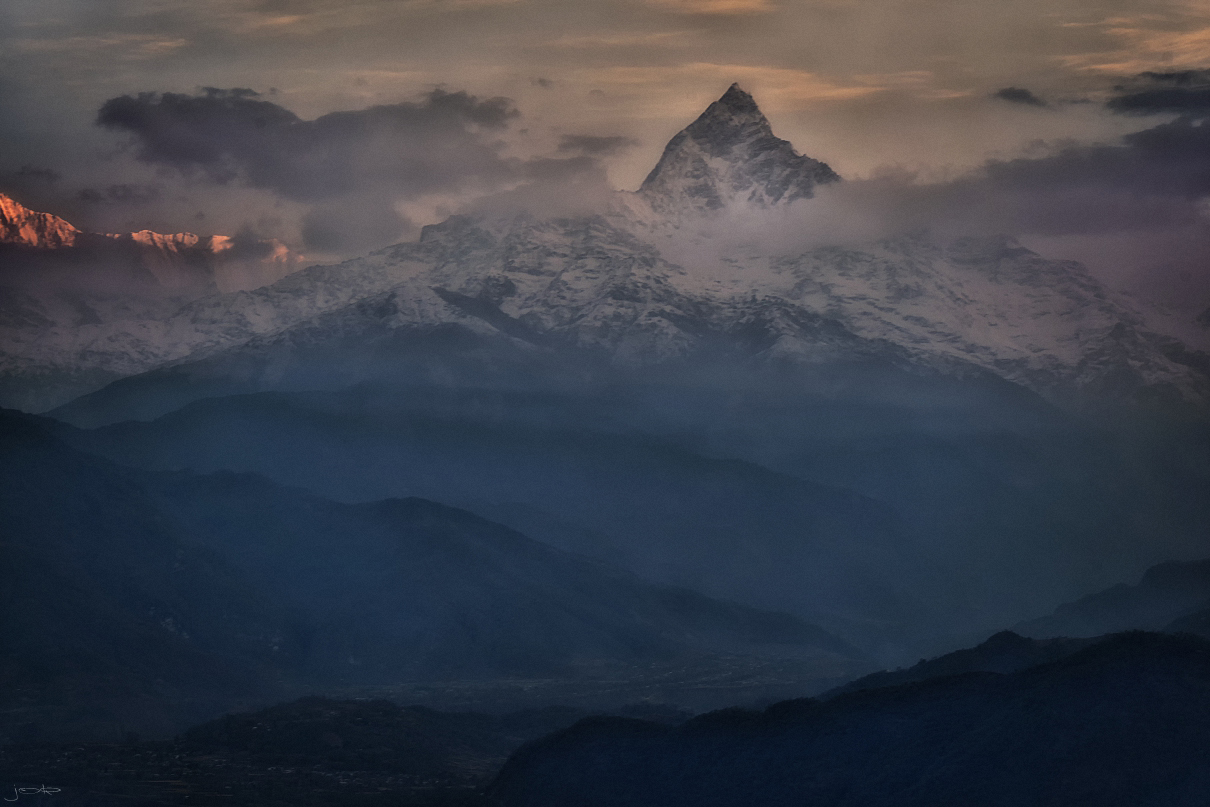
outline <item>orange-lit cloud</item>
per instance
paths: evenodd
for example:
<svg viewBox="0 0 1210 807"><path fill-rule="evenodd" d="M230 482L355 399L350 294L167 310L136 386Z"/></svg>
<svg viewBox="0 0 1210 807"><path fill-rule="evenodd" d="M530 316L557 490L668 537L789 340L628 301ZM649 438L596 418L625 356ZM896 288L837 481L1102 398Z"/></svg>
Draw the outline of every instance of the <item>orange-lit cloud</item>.
<svg viewBox="0 0 1210 807"><path fill-rule="evenodd" d="M774 4L769 0L646 0L648 4L655 7L682 13L719 15L744 14L767 12L774 10Z"/></svg>
<svg viewBox="0 0 1210 807"><path fill-rule="evenodd" d="M1128 17L1113 17L1094 23L1080 23L1082 27L1099 28L1114 44L1104 50L1060 56L1058 60L1063 66L1082 71L1113 74L1132 74L1150 70L1186 69L1210 66L1210 3L1185 3L1182 13L1167 16L1151 14Z"/></svg>

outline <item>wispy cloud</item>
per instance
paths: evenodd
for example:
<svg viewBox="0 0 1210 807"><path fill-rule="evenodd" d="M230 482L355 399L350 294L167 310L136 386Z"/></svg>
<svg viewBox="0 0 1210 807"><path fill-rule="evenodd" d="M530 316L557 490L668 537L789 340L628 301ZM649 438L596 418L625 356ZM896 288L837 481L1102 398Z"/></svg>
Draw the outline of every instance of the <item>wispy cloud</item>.
<svg viewBox="0 0 1210 807"><path fill-rule="evenodd" d="M108 51L118 58L129 60L149 59L168 54L187 46L189 42L188 38L178 37L167 38L154 35L136 34L112 34L108 35L54 37L19 39L11 43L17 50L28 53L52 54L65 53L93 53Z"/></svg>
<svg viewBox="0 0 1210 807"><path fill-rule="evenodd" d="M611 48L634 47L670 47L690 45L698 32L685 30L672 31L648 32L637 31L608 34L572 35L560 37L550 42L550 46L562 48Z"/></svg>
<svg viewBox="0 0 1210 807"><path fill-rule="evenodd" d="M1169 15L1147 14L1129 17L1112 17L1096 22L1078 24L1096 29L1108 40L1104 49L1060 55L1057 59L1062 66L1081 71L1109 74L1130 74L1153 70L1205 67L1210 65L1210 5L1198 3L1184 6L1182 10ZM1069 27L1077 23L1064 23Z"/></svg>
<svg viewBox="0 0 1210 807"><path fill-rule="evenodd" d="M647 4L654 7L686 14L727 15L761 13L773 11L776 6L769 0L646 0Z"/></svg>

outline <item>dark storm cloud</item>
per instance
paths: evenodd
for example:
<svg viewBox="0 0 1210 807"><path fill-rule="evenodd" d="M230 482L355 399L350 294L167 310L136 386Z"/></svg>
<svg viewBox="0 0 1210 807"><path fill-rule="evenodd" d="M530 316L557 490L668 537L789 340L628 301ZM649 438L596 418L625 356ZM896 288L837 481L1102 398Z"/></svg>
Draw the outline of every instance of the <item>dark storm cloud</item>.
<svg viewBox="0 0 1210 807"><path fill-rule="evenodd" d="M1056 203L1039 209L1034 226L1043 227L1042 217L1053 227L1080 227L1082 216L1086 227L1148 224L1156 215L1200 218L1199 200L1210 192L1210 71L1188 71L1179 73L1144 73L1137 77L1131 88L1123 88L1105 104L1111 111L1131 115L1178 113L1176 118L1130 134L1114 145L1072 145L1047 158L990 162L985 168L985 182L998 194L1046 196ZM1097 194L1110 204L1118 205L1126 220L1105 220L1106 206L1091 203ZM1083 197L1088 204L1076 206L1069 202Z"/></svg>
<svg viewBox="0 0 1210 807"><path fill-rule="evenodd" d="M139 159L188 171L201 171L218 183L241 181L297 201L317 201L378 188L404 198L487 185L512 178L516 170L483 135L502 128L518 113L503 97L481 100L464 92L431 91L421 102L377 106L362 110L330 113L310 122L246 89L206 89L198 95L144 93L113 98L103 105L96 120L100 126L131 133L137 139Z"/></svg>
<svg viewBox="0 0 1210 807"><path fill-rule="evenodd" d="M518 114L507 98L480 99L463 92L431 91L420 100L329 114L307 121L250 89L203 88L197 95L144 93L113 98L102 106L96 119L100 126L134 135L139 161L174 168L187 175L200 174L221 185L237 184L267 190L282 198L310 205L301 229L307 247L339 251L388 242L407 231L409 224L396 210L397 203L433 194L489 191L527 178L527 165L501 155L495 139Z"/></svg>
<svg viewBox="0 0 1210 807"><path fill-rule="evenodd" d="M53 169L24 165L14 175L17 180L23 180L27 181L52 184L57 182L62 179L62 175Z"/></svg>
<svg viewBox="0 0 1210 807"><path fill-rule="evenodd" d="M144 206L159 200L164 193L159 186L127 183L117 183L101 188L86 187L80 190L77 196L80 201L91 204L125 205L130 206Z"/></svg>
<svg viewBox="0 0 1210 807"><path fill-rule="evenodd" d="M1108 108L1118 113L1140 115L1164 113L1175 113L1195 116L1204 116L1210 112L1210 70L1191 70L1165 73L1147 72L1137 77L1133 88L1119 88L1120 94L1107 103Z"/></svg>
<svg viewBox="0 0 1210 807"><path fill-rule="evenodd" d="M589 155L610 156L618 154L638 145L638 141L624 136L599 136L579 134L577 135L564 135L561 139L557 150L561 153L578 152Z"/></svg>
<svg viewBox="0 0 1210 807"><path fill-rule="evenodd" d="M1168 82L1163 102L1150 95L1160 89L1123 90L1107 102L1108 109L1140 115L1144 107L1153 112L1182 110L1186 114L1127 135L1115 144L1072 144L1044 157L988 161L978 171L947 183L916 184L913 177L886 177L868 182L870 194L885 193L897 219L922 225L939 222L962 228L993 229L1002 232L1065 234L1178 225L1204 220L1201 200L1210 193L1210 102L1199 102L1206 76L1175 79L1168 75L1143 74L1137 81L1149 84Z"/></svg>
<svg viewBox="0 0 1210 807"><path fill-rule="evenodd" d="M1016 87L1006 87L994 92L993 97L1002 100L1014 103L1033 106L1042 107L1047 106L1046 102L1027 89Z"/></svg>
<svg viewBox="0 0 1210 807"><path fill-rule="evenodd" d="M1184 207L1210 192L1210 128L1184 118L1126 136L1120 146L1072 146L1044 159L1021 159L988 163L983 181L991 192L1007 198L1043 197L1053 203L1023 212L1024 225L1036 230L1107 228L1145 224L1156 218L1170 221L1172 215L1195 216L1198 212Z"/></svg>
<svg viewBox="0 0 1210 807"><path fill-rule="evenodd" d="M44 167L25 165L16 170L0 172L0 193L14 197L20 202L35 209L44 209L62 196L62 176L58 171Z"/></svg>
<svg viewBox="0 0 1210 807"><path fill-rule="evenodd" d="M1108 109L1125 115L1166 114L1168 118L1107 144L1069 144L1044 157L988 161L977 170L948 182L922 183L909 173L890 173L866 180L838 184L822 191L819 198L831 201L812 228L815 240L834 238L857 241L925 229L950 235L1011 233L1059 246L1059 256L1087 261L1117 284L1173 306L1190 297L1203 308L1210 297L1210 208L1210 101L1207 97L1210 71L1190 73L1140 75L1105 103Z"/></svg>

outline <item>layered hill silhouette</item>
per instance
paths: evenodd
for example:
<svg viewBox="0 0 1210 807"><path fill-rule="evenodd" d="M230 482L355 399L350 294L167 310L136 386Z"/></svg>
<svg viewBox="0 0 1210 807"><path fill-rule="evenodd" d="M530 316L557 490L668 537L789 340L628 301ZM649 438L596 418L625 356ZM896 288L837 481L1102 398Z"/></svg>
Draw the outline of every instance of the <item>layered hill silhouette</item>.
<svg viewBox="0 0 1210 807"><path fill-rule="evenodd" d="M546 391L379 384L332 392L243 394L200 401L151 422L130 422L63 435L87 450L146 469L251 472L348 502L414 495L471 509L555 546L611 561L643 576L759 607L790 611L849 638L893 667L948 650L1035 615L1200 544L1210 503L1191 492L1207 483L1197 458L1208 443L1200 430L1106 438L1039 403L1003 394L1003 388L939 387L906 374L818 376L821 388L843 390L831 397L812 389L751 386L749 390L660 383Z"/></svg>
<svg viewBox="0 0 1210 807"><path fill-rule="evenodd" d="M821 803L838 806L993 804L1002 805L1196 805L1210 792L1207 721L1210 716L1210 643L1198 637L1131 633L1106 638L1064 658L1008 674L971 673L846 694L823 702L807 700L778 703L761 712L726 710L704 715L676 727L616 718L589 719L527 747L513 756L488 791L490 803L509 807L576 804L614 805L780 805Z"/></svg>
<svg viewBox="0 0 1210 807"><path fill-rule="evenodd" d="M757 711L728 709L697 716L645 704L589 715L579 708L555 707L500 714L453 713L371 699L343 700L309 697L259 710L233 714L193 727L172 740L0 747L0 774L21 785L51 779L60 787L55 799L71 806L172 802L249 805L294 803L460 805L507 804L769 804L821 802L831 804L1197 804L1206 784L1204 717L1210 645L1194 637L1137 633L1078 640L1033 640L1003 631L980 645L923 662L910 669L870 675L815 700L791 700Z"/></svg>
<svg viewBox="0 0 1210 807"><path fill-rule="evenodd" d="M1170 561L1148 568L1138 584L1130 585L1123 583L1060 606L1052 614L1021 623L1016 629L1028 635L1042 637L1065 636L1084 637L1125 630L1151 630L1188 631L1208 636L1210 609L1210 560L1194 561Z"/></svg>
<svg viewBox="0 0 1210 807"><path fill-rule="evenodd" d="M975 647L958 650L932 659L923 660L908 668L875 672L842 685L825 693L820 697L829 698L852 692L913 684L931 679L970 673L993 673L1006 674L1062 659L1092 644L1093 639L1069 638L1031 639L1009 631L1000 631Z"/></svg>
<svg viewBox="0 0 1210 807"><path fill-rule="evenodd" d="M102 744L0 746L0 775L17 787L38 787L40 782L55 782L54 803L72 807L107 807L185 803L208 807L225 804L253 807L306 804L376 807L405 803L428 807L482 804L481 789L521 744L571 725L586 713L572 708L549 708L502 714L435 711L421 707L403 707L382 699L339 700L311 696L256 711L236 713L191 728L170 740L133 740Z"/></svg>
<svg viewBox="0 0 1210 807"><path fill-rule="evenodd" d="M466 512L415 498L346 505L248 475L147 474L126 469L63 445L38 420L3 412L0 472L0 510L5 526L1 545L6 571L0 641L5 741L58 736L115 736L125 729L159 734L239 705L276 700L295 692L440 679L542 677L576 678L587 665L612 665L622 677L645 664L704 664L720 657L778 659L795 666L803 680L842 677L869 665L859 652L821 629L789 616L714 600L684 589L654 586L621 571L544 545Z"/></svg>

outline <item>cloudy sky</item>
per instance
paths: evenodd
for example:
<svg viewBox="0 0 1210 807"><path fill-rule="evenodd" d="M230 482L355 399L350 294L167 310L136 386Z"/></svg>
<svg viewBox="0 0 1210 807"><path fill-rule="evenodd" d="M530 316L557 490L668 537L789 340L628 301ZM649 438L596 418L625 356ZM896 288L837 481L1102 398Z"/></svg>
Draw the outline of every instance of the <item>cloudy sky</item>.
<svg viewBox="0 0 1210 807"><path fill-rule="evenodd" d="M0 6L0 190L93 229L256 233L277 236L316 254L343 254L406 235L479 197L529 183L603 182L620 189L636 188L668 139L735 81L752 92L780 135L835 169L875 204L945 217L966 215L969 226L1017 232L1038 248L1099 263L1137 286L1153 282L1178 299L1183 283L1207 289L1205 220L1210 209L1210 140L1199 128L1209 108L1210 2L1200 0L667 0L5 0Z"/></svg>

